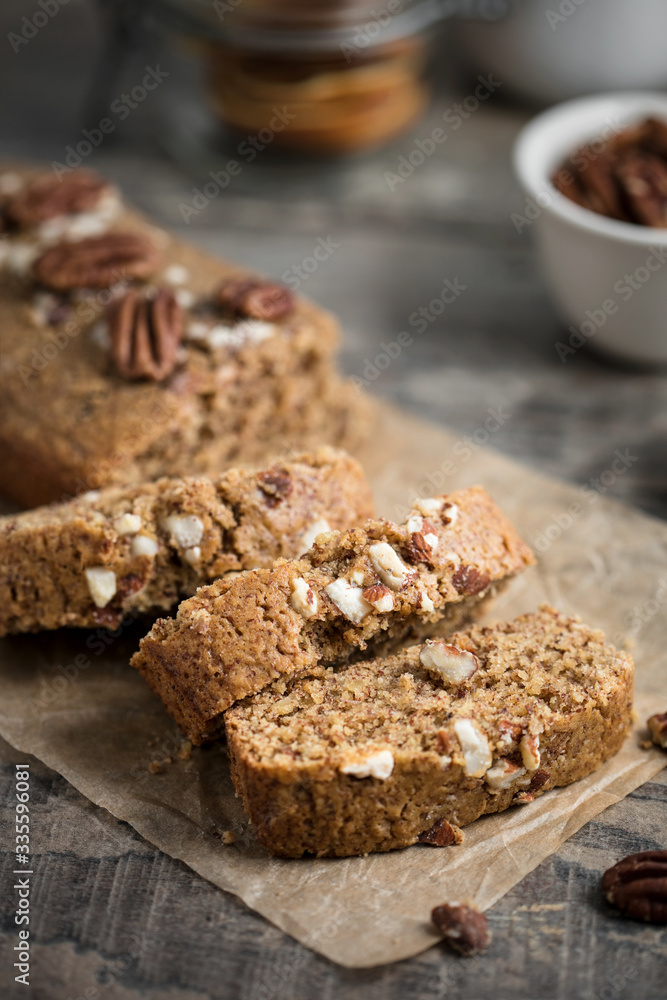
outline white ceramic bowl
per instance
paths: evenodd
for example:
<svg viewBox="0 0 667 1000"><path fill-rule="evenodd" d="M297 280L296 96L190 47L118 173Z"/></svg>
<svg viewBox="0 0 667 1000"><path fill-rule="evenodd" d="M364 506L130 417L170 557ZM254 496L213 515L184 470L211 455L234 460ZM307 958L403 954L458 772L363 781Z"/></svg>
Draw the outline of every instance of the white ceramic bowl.
<svg viewBox="0 0 667 1000"><path fill-rule="evenodd" d="M667 120L667 94L626 92L573 100L557 106L533 119L520 133L514 149L514 166L526 196L524 206L511 217L518 231L532 230L537 240L545 276L557 307L568 325L556 347L563 362L588 340L601 348L638 363L667 363L667 229L658 229L617 221L580 207L556 191L549 179L568 155L584 143L596 140L651 115Z"/></svg>

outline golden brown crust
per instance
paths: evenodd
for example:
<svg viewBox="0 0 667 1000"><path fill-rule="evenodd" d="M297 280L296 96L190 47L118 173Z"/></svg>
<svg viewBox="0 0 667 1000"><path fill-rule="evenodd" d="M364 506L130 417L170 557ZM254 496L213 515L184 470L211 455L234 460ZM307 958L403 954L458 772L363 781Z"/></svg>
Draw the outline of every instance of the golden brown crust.
<svg viewBox="0 0 667 1000"><path fill-rule="evenodd" d="M300 455L257 473L231 470L214 481L203 479L164 479L137 487L109 489L56 506L40 508L0 520L0 634L69 626L117 625L125 615L156 610L168 611L179 599L231 571L271 565L276 558L296 556L308 547L312 526L324 517L332 528L344 528L373 514L370 490L359 464L344 453L324 446L313 454ZM117 592L100 608L93 599L85 571L94 567L114 572ZM278 476L284 485L280 497L270 492L272 480Z"/></svg>
<svg viewBox="0 0 667 1000"><path fill-rule="evenodd" d="M260 843L275 855L295 858L305 853L343 856L403 847L413 844L441 818L460 828L486 813L498 812L591 773L619 750L630 726L633 677L632 657L606 644L602 634L546 606L538 612L498 626L471 629L451 637L450 643L475 651L481 667L463 690L449 688L421 666L419 645L382 660L367 661L278 682L229 710L224 716L233 778ZM456 728L462 721L471 723L487 743L481 754L466 755L466 731ZM359 763L375 759L378 776L359 774ZM392 772L379 754L389 752Z"/></svg>
<svg viewBox="0 0 667 1000"><path fill-rule="evenodd" d="M339 377L333 361L340 337L334 317L299 297L293 311L253 336L233 342L195 339L187 332L197 320L196 307L213 294L223 278L241 273L238 267L218 260L152 227L141 217L123 208L108 224L109 232L146 233L159 252L159 262L150 276L150 283L164 284L174 266L187 276L177 290L191 296L192 304L186 306L186 332L174 374L158 383L126 380L114 368L103 327L110 291L81 290L48 296L35 285L27 259L32 251L53 245L53 235L47 237L39 227L7 235L0 247L0 327L3 332L3 364L0 379L0 491L25 506L61 500L70 495L111 485L135 484L165 476L216 476L231 464L268 462L278 450L308 451L323 443L354 447L365 437L372 414L363 394ZM34 177L35 171L16 171L18 177ZM117 290L127 286L127 278L120 277Z"/></svg>
<svg viewBox="0 0 667 1000"><path fill-rule="evenodd" d="M277 677L359 656L361 650L390 640L395 644L409 634L431 629L437 621L458 628L515 574L534 561L531 552L485 491L476 486L439 499L438 512L422 516L416 511L403 527L385 520L373 521L351 531L320 536L305 557L247 573L231 581L222 580L202 589L181 605L176 618L158 620L132 661L194 744L216 737L221 729L221 713L237 700L258 691ZM429 544L438 538L428 564L413 552L414 535L421 532ZM371 605L364 597L382 581L389 596L386 604ZM376 561L392 552L402 579L393 579ZM356 622L349 617L359 610L361 617ZM344 608L348 596L353 605Z"/></svg>

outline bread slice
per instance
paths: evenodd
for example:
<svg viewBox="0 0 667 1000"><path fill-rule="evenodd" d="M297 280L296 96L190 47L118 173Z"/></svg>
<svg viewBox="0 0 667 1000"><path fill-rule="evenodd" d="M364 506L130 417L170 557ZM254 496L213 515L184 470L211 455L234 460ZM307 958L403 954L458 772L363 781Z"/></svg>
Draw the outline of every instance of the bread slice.
<svg viewBox="0 0 667 1000"><path fill-rule="evenodd" d="M135 487L105 489L57 506L45 507L0 520L0 634L51 629L61 626L117 626L125 615L172 608L178 600L228 572L272 564L279 557L296 556L308 549L315 534L327 528L346 528L373 514L371 492L359 464L345 453L324 446L312 454L301 455L260 472L232 470L216 479L165 479Z"/></svg>
<svg viewBox="0 0 667 1000"><path fill-rule="evenodd" d="M385 640L400 641L414 628L432 628L438 621L451 629L459 626L506 582L535 559L512 526L484 490L476 486L445 497L424 499L401 527L388 520L374 520L352 531L320 534L310 551L299 560L279 561L272 569L249 571L233 580L223 579L203 589L180 606L176 619L159 619L132 660L192 742L198 744L221 734L223 712L237 700L257 692L276 678L344 661Z"/></svg>
<svg viewBox="0 0 667 1000"><path fill-rule="evenodd" d="M455 830L484 814L498 812L591 773L619 750L630 726L633 680L633 658L605 643L603 634L545 605L539 611L493 627L474 627L443 640L432 640L389 657L282 679L226 712L225 721L233 781L249 815L258 841L273 854L285 857L355 855L404 847L420 841L442 843L460 838Z"/></svg>

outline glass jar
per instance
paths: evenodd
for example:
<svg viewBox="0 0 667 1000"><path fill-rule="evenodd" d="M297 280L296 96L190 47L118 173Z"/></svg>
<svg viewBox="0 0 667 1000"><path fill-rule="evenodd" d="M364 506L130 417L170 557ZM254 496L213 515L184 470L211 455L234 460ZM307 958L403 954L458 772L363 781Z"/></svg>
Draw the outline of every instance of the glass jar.
<svg viewBox="0 0 667 1000"><path fill-rule="evenodd" d="M257 148L268 146L313 154L337 154L354 152L383 144L410 126L421 114L429 97L424 78L428 28L441 14L438 0L355 0L349 3L344 0L202 0L145 0L154 29L174 45L198 61L201 104L195 123L208 113L229 142L245 138Z"/></svg>

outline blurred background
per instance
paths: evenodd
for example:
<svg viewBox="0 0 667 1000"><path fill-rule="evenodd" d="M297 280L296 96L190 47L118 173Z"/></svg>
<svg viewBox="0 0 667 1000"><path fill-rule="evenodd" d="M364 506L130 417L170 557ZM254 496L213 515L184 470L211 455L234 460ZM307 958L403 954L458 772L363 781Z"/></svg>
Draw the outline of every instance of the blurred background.
<svg viewBox="0 0 667 1000"><path fill-rule="evenodd" d="M661 0L380 0L376 3L289 0L3 0L0 12L4 51L0 64L0 154L5 161L35 160L96 169L120 185L129 200L186 239L280 279L339 315L344 331L343 367L371 391L452 428L478 446L485 444L551 474L584 483L608 468L617 448L636 456L629 470L609 487L610 494L667 517L667 380L664 367L614 360L586 345L563 360L556 347L568 334L548 295L530 227L515 222L526 210L526 198L512 172L512 146L529 118L555 102L599 91L641 89L663 92L667 86L667 5ZM396 357L392 345L405 330L412 340Z"/></svg>

